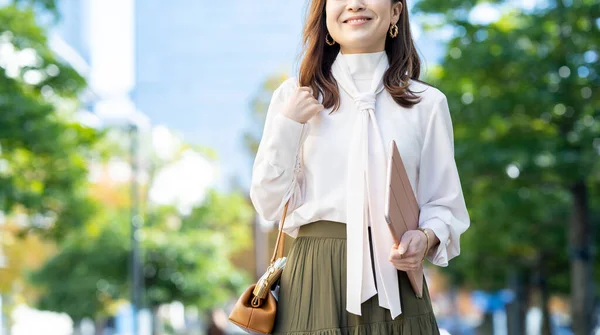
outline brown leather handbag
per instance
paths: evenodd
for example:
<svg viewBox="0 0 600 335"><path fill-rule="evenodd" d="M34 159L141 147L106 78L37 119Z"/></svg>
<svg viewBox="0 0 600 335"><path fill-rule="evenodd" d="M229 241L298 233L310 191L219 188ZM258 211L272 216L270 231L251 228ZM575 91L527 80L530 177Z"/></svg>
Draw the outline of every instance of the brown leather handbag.
<svg viewBox="0 0 600 335"><path fill-rule="evenodd" d="M289 201L285 206L279 225L278 234L270 265L265 273L256 283L247 288L238 300L229 316L229 320L250 334L271 334L275 321L277 309L277 302L273 291L278 291L279 281L286 262L286 257L283 257L284 247L283 228L287 214Z"/></svg>

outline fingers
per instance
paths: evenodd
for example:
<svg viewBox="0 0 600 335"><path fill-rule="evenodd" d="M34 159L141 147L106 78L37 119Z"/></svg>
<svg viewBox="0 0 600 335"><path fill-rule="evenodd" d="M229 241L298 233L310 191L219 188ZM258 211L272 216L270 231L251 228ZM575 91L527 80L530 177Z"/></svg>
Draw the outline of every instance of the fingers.
<svg viewBox="0 0 600 335"><path fill-rule="evenodd" d="M389 259L389 260L393 262L393 261L397 261L401 260L402 257L401 256L398 252L397 246L395 243L390 252Z"/></svg>
<svg viewBox="0 0 600 335"><path fill-rule="evenodd" d="M301 86L303 87L298 87L298 90L301 94L302 98L307 99L312 106L311 110L313 113L317 113L323 110L324 106L318 102L318 100L314 97L313 93L313 89L311 87Z"/></svg>
<svg viewBox="0 0 600 335"><path fill-rule="evenodd" d="M390 261L399 261L408 257L407 256L406 254L400 254L399 251L399 245L395 244L394 245L391 250L390 253L389 257Z"/></svg>
<svg viewBox="0 0 600 335"><path fill-rule="evenodd" d="M286 108L283 113L290 118L301 123L306 123L313 117L326 108L313 96L313 88L305 86L301 86L296 88L296 93L291 97Z"/></svg>
<svg viewBox="0 0 600 335"><path fill-rule="evenodd" d="M418 259L415 257L413 257L409 259L404 259L400 261L394 262L391 263L399 270L406 271L412 271L416 270L421 266L422 262Z"/></svg>
<svg viewBox="0 0 600 335"><path fill-rule="evenodd" d="M397 261L391 261L392 264L399 270L406 271L410 271L418 269L421 266L422 262L418 259L415 257L413 257L409 259L404 259Z"/></svg>
<svg viewBox="0 0 600 335"><path fill-rule="evenodd" d="M420 246L420 242L418 235L408 232L403 235L399 245L395 245L391 248L389 260L398 270L405 271L411 271L416 270L422 265L422 253L419 252L420 248L424 248L424 246Z"/></svg>
<svg viewBox="0 0 600 335"><path fill-rule="evenodd" d="M298 91L301 92L306 92L311 95L313 95L313 89L311 87L305 86L300 86L299 88L298 86Z"/></svg>
<svg viewBox="0 0 600 335"><path fill-rule="evenodd" d="M318 103L314 105L314 113L317 113L323 110L324 110L324 106L321 104Z"/></svg>
<svg viewBox="0 0 600 335"><path fill-rule="evenodd" d="M304 87L299 87L298 90L301 93L303 93L303 97L306 98L310 98L311 102L318 104L318 100L314 97L314 92L312 88L313 87L309 87L303 86Z"/></svg>
<svg viewBox="0 0 600 335"><path fill-rule="evenodd" d="M314 97L313 93L312 88L308 87L299 87L298 89L299 97L302 99L306 99L309 101L314 104L318 104L318 102L316 98Z"/></svg>
<svg viewBox="0 0 600 335"><path fill-rule="evenodd" d="M404 256L400 255L397 251L392 251L390 254L389 261L393 263L395 265L408 267L411 266L416 266L420 264L421 262L421 257L420 259L417 255L406 257L408 256Z"/></svg>
<svg viewBox="0 0 600 335"><path fill-rule="evenodd" d="M311 93L305 90L301 90L303 91L299 91L298 97L302 100L305 100L310 101L315 98L310 94Z"/></svg>
<svg viewBox="0 0 600 335"><path fill-rule="evenodd" d="M398 253L402 255L405 255L407 252L413 240L413 235L408 234L404 234L402 237L400 244L398 248Z"/></svg>
<svg viewBox="0 0 600 335"><path fill-rule="evenodd" d="M408 257L400 255L397 251L393 250L390 256L390 261L398 270L405 271L412 271L418 269L421 264L422 264L421 259L416 256L412 256Z"/></svg>

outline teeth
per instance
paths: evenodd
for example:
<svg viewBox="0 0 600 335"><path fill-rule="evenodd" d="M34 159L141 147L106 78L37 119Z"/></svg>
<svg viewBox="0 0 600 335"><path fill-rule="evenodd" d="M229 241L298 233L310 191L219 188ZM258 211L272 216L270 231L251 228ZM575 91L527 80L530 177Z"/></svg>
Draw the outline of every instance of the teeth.
<svg viewBox="0 0 600 335"><path fill-rule="evenodd" d="M352 20L348 20L348 22L364 22L369 20L367 19L350 19Z"/></svg>

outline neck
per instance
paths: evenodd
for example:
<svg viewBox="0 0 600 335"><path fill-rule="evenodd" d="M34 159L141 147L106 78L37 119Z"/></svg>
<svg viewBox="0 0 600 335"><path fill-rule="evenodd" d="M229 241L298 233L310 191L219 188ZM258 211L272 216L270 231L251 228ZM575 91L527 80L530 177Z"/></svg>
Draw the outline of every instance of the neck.
<svg viewBox="0 0 600 335"><path fill-rule="evenodd" d="M357 47L353 46L348 46L340 45L340 50L342 54L351 54L370 53L374 53L378 52L385 51L385 40L384 43L376 44L378 45L368 46L361 46Z"/></svg>

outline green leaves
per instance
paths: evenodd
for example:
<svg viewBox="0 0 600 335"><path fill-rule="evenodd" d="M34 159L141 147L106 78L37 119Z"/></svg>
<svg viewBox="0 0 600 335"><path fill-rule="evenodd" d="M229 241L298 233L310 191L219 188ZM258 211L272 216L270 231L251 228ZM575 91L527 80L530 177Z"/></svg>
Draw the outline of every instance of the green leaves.
<svg viewBox="0 0 600 335"><path fill-rule="evenodd" d="M146 282L148 304L152 306L177 300L203 308L210 308L225 302L247 282L247 276L231 265L230 258L236 252L249 247L251 234L249 222L252 220L253 210L241 193L223 194L211 191L202 205L195 207L190 215L180 218L169 212L153 210L150 223L144 230L144 247L146 254L144 273Z"/></svg>
<svg viewBox="0 0 600 335"><path fill-rule="evenodd" d="M46 10L50 12L56 16L58 16L57 0L13 0L13 4L14 3L18 5L22 4L27 5L31 7L40 6L41 8Z"/></svg>
<svg viewBox="0 0 600 335"><path fill-rule="evenodd" d="M448 50L439 69L434 69L432 82L447 95L455 129L456 156L472 224L461 241L464 252L449 269L459 278L487 289L504 288L506 274L510 267L529 271L536 266L536 257L544 255L546 270L553 275L551 290L566 291L568 261L566 233L571 213L571 185L578 180L586 180L589 188L597 187L600 152L592 144L600 135L600 100L595 92L600 85L600 64L589 60L597 59L600 42L599 27L591 24L592 13L599 13L600 6L586 1L573 1L568 11L555 6L528 11L516 9L505 12L498 21L485 25L468 22L467 14L478 2L471 0L457 0L449 1L423 0L414 6L422 13L443 13L457 34L448 42Z"/></svg>
<svg viewBox="0 0 600 335"><path fill-rule="evenodd" d="M73 122L73 114L77 104L74 100L85 86L84 79L69 66L58 61L48 46L45 34L35 21L35 15L31 9L21 9L15 6L0 7L0 43L3 51L0 63L0 160L4 166L0 171L0 209L9 215L17 210L32 215L41 215L52 219L51 225L37 226L33 221L25 229L33 231L39 230L44 234L59 239L67 229L81 225L93 211L93 205L89 202L83 189L87 180L87 160L92 154L99 136L96 131ZM69 100L74 108L69 107Z"/></svg>
<svg viewBox="0 0 600 335"><path fill-rule="evenodd" d="M71 239L61 246L60 252L51 258L43 267L32 274L31 279L32 283L43 290L38 305L40 309L66 313L76 320L80 320L85 317L95 317L101 315L111 315L110 307L120 299L126 297L126 283L128 264L128 244L127 236L118 228L121 223L107 227L97 238Z"/></svg>
<svg viewBox="0 0 600 335"><path fill-rule="evenodd" d="M157 207L149 210L148 223L140 229L141 246L143 265L141 271L144 279L145 305L152 306L177 301L203 308L210 308L225 303L248 282L247 275L234 268L230 261L232 253L248 247L251 235L248 223L252 215L251 207L240 194L223 195L213 191L209 195L205 203L194 208L189 216L181 218L174 207ZM52 256L42 267L31 275L31 282L42 290L38 306L43 309L67 313L76 320L83 318L111 314L118 302L130 296L129 268L131 244L130 236L129 213L126 207L120 209L103 206L98 212L97 220L89 222L83 230L74 230L66 237L57 254Z"/></svg>

